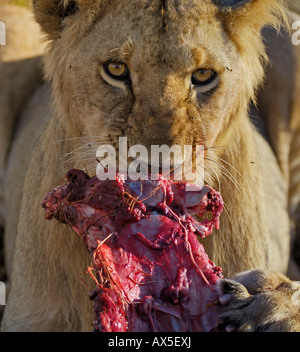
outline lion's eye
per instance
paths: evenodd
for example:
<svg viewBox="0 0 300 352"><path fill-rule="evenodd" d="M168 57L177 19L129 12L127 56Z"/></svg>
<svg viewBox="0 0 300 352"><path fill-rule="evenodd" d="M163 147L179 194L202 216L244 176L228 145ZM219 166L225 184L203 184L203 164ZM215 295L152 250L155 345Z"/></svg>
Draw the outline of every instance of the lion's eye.
<svg viewBox="0 0 300 352"><path fill-rule="evenodd" d="M205 85L213 81L217 74L216 73L214 70L207 68L203 68L196 70L192 75L192 80L194 84L203 85Z"/></svg>
<svg viewBox="0 0 300 352"><path fill-rule="evenodd" d="M128 74L128 70L127 66L123 63L119 62L109 62L105 64L104 63L104 68L107 74L116 79L124 79Z"/></svg>

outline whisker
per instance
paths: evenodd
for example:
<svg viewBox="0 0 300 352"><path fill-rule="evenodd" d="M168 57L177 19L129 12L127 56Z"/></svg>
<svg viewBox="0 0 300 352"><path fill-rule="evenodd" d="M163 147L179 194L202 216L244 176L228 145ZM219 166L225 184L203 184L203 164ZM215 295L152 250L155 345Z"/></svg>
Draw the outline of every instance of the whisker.
<svg viewBox="0 0 300 352"><path fill-rule="evenodd" d="M70 152L63 154L60 156L60 160L61 160L67 157L67 156L74 155L78 155L82 154L78 152L82 149L84 149L91 150L92 146L90 143L85 145L84 145L77 148Z"/></svg>
<svg viewBox="0 0 300 352"><path fill-rule="evenodd" d="M222 173L222 171L220 177L223 179L221 180L225 180L224 181L227 185L227 186L231 187L231 186L228 181L224 176Z"/></svg>
<svg viewBox="0 0 300 352"><path fill-rule="evenodd" d="M67 138L59 140L54 141L48 144L49 145L65 142L77 140L88 139L95 139L99 138L99 136L83 135L84 136L79 136ZM100 141L110 141L110 139L108 136L107 138L99 140Z"/></svg>
<svg viewBox="0 0 300 352"><path fill-rule="evenodd" d="M232 174L225 166L218 162L218 160L215 160L211 157L206 158L206 160L207 160L217 164L220 168L221 176L225 176L231 181L240 192L242 191L241 187L239 183L236 179ZM223 177L224 181L226 179Z"/></svg>
<svg viewBox="0 0 300 352"><path fill-rule="evenodd" d="M75 155L74 155L68 159L63 161L64 164L67 163L71 162L77 159L78 157L80 161L81 159L82 161L82 158L86 156L86 157L93 156L96 160L96 153L87 151L84 152L80 153L79 153Z"/></svg>
<svg viewBox="0 0 300 352"><path fill-rule="evenodd" d="M212 147L206 147L203 149L207 152L212 151L223 151L225 148L225 146L216 146Z"/></svg>
<svg viewBox="0 0 300 352"><path fill-rule="evenodd" d="M218 156L218 160L222 161L223 162L234 170L243 180L243 181L249 185L247 181L243 176L235 167L225 160L219 157Z"/></svg>
<svg viewBox="0 0 300 352"><path fill-rule="evenodd" d="M222 176L225 181L225 179L224 175L225 176L230 180L240 193L242 190L242 189L239 183L235 178L223 165L219 165L221 168L220 173L221 171L221 178Z"/></svg>
<svg viewBox="0 0 300 352"><path fill-rule="evenodd" d="M79 159L79 161L78 159L74 167L76 167L74 168L78 167L78 165L81 161L86 155L84 153Z"/></svg>
<svg viewBox="0 0 300 352"><path fill-rule="evenodd" d="M214 178L218 183L218 190L221 194L221 185L219 177L215 170L214 171L213 167L210 167L207 165L208 166L210 171L212 171L215 176Z"/></svg>
<svg viewBox="0 0 300 352"><path fill-rule="evenodd" d="M84 152L89 152L93 151L96 156L96 148L91 146L92 145L84 145L86 146L79 147L75 149L72 151L65 153L60 156L61 159L65 158L67 156L76 155L80 155Z"/></svg>
<svg viewBox="0 0 300 352"><path fill-rule="evenodd" d="M232 224L231 217L229 213L229 210L227 204L226 205L223 199L223 208L227 217L227 218L229 222L231 226Z"/></svg>
<svg viewBox="0 0 300 352"><path fill-rule="evenodd" d="M223 208L226 215L230 224L232 225L231 218L229 214L229 210L227 205L224 199L223 200ZM218 176L218 175L213 168L213 167L208 168L214 173L218 181L219 187L219 191L221 194L221 187L220 180ZM223 180L229 185L226 179Z"/></svg>
<svg viewBox="0 0 300 352"><path fill-rule="evenodd" d="M206 176L208 173L208 175L210 178L214 178L206 168L204 166L204 184L210 187L210 188L214 188L212 186L208 180Z"/></svg>
<svg viewBox="0 0 300 352"><path fill-rule="evenodd" d="M65 159L64 163L70 162L76 160L77 158L82 159L81 156L84 155L88 158L91 154L95 159L98 147L105 142L108 144L108 142L112 142L110 141L102 139L101 139L94 141L90 141L76 148L72 151L63 154L58 158L62 161Z"/></svg>

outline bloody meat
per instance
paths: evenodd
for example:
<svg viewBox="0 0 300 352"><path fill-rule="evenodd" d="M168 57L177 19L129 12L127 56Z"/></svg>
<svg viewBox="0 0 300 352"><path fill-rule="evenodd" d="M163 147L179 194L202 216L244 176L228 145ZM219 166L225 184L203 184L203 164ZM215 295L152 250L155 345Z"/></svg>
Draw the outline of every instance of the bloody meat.
<svg viewBox="0 0 300 352"><path fill-rule="evenodd" d="M83 239L92 259L92 264L88 271L95 281L96 287L89 297L93 300L95 314L94 327L95 331L110 332L171 332L212 331L217 330L218 295L217 282L222 276L221 269L213 264L205 252L203 245L199 243L197 236L203 238L211 234L214 228L219 228L219 218L223 208L222 198L218 192L206 186L196 191L187 191L185 182L172 182L159 175L159 180L135 181L124 181L119 174L115 180L100 181L97 177L91 178L81 170L70 170L66 175L68 183L55 189L48 193L42 204L45 209L47 219L55 218L61 222L67 224Z"/></svg>

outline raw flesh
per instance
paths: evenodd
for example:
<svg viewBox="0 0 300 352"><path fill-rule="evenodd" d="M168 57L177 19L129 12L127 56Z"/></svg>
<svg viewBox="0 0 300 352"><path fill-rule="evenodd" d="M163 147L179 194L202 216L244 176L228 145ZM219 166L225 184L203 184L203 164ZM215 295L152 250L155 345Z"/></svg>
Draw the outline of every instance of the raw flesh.
<svg viewBox="0 0 300 352"><path fill-rule="evenodd" d="M213 264L197 239L197 235L203 238L211 234L214 228L219 228L219 218L223 208L222 198L218 192L206 186L196 191L187 191L186 183L169 181L160 176L157 181L124 181L121 175L117 175L116 180L101 181L96 177L91 178L81 170L70 170L66 175L68 183L48 193L42 204L45 209L47 219L55 218L61 222L67 224L83 239L92 259L92 266L87 270L96 282L96 289L89 295L93 301L95 313L94 330L105 332L174 332L217 331L218 296L217 283L222 276L221 269Z"/></svg>

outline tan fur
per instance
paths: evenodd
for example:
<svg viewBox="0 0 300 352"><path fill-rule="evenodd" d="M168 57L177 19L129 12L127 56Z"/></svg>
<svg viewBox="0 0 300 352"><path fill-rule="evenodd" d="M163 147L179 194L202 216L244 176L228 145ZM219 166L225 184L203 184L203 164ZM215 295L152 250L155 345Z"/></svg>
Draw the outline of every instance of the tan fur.
<svg viewBox="0 0 300 352"><path fill-rule="evenodd" d="M268 23L278 27L283 14L281 2L273 0L254 0L236 10L220 10L209 0L182 0L177 5L171 0L165 8L160 1L89 1L77 0L77 11L69 1L57 1L35 0L34 5L36 17L50 42L44 60L46 78L51 82L54 112L44 105L48 98L47 83L42 89L41 96L29 110L36 125L34 139L24 150L28 163L20 208L9 196L11 187L22 184L15 175L23 173L19 168L23 158L15 147L11 156L5 184L6 202L17 218L20 210L18 229L12 219L7 221L10 233L6 235L7 241L14 243L14 232L18 232L14 254L11 289L2 328L6 330L91 330L93 315L87 289L79 279L90 261L82 242L65 225L45 221L40 203L47 192L63 181L66 171L71 167L86 168L92 175L96 170L95 156L97 147L103 143L117 145L119 136L127 136L130 145L142 144L149 148L153 144L181 145L203 143L206 148L206 182L221 191L227 209L221 217L221 229L203 242L211 259L223 268L225 276L232 276L242 271L259 268L287 272L289 257L288 189L290 181L289 166L280 164L283 156L275 157L273 151L283 150L288 143L288 155L295 147L289 143L295 136L291 133L277 145L272 145L276 131L270 130L271 139L270 144L255 130L248 116L248 106L263 78L266 55L260 32L262 26ZM213 94L199 103L190 83L192 71L205 66L213 67L220 75L220 84ZM101 74L101 65L111 59L126 62L131 72L132 89L105 82ZM288 118L287 125L298 125L300 109L292 104L292 118ZM297 321L291 328L278 324L277 329L297 329ZM82 158L73 153L79 146L84 153ZM290 294L281 295L280 302L290 301ZM22 129L16 139L16 146L23 137ZM37 114L43 114L42 124L38 123ZM229 303L227 311L236 316ZM270 314L278 306L271 303ZM66 163L59 159L64 155ZM272 294L267 298L272 302Z"/></svg>
<svg viewBox="0 0 300 352"><path fill-rule="evenodd" d="M286 277L279 273L260 270L253 270L255 271L246 272L234 277L234 280L225 280L220 283L224 296L220 297L221 302L230 299L230 304L225 304L224 309L220 316L221 325L225 326L227 331L268 332L276 332L280 331L299 332L300 311L297 307L299 304L299 284L289 281Z"/></svg>
<svg viewBox="0 0 300 352"><path fill-rule="evenodd" d="M1 6L0 21L4 22L6 27L6 46L0 46L0 60L1 64L0 77L1 87L2 85L0 100L1 111L0 126L0 214L3 215L3 183L5 164L11 141L13 137L13 132L17 118L24 104L38 83L41 76L37 68L41 63L37 56L42 54L44 45L41 40L41 33L38 25L33 19L33 15L25 9L11 6Z"/></svg>

